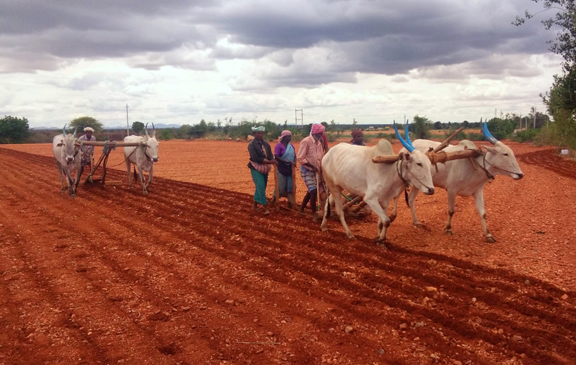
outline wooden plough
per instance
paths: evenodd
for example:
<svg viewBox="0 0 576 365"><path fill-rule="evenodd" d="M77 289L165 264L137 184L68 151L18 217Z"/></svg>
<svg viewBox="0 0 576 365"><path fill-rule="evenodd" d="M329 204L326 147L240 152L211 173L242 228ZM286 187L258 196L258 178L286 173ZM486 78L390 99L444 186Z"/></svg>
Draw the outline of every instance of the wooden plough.
<svg viewBox="0 0 576 365"><path fill-rule="evenodd" d="M118 147L137 147L143 145L143 143L138 143L130 142L132 143L122 142L110 141L85 141L77 142L80 146L84 145L91 146L95 146L104 147L102 154L99 158L97 162L92 161L91 167L91 171L88 177L86 178L85 183L92 183L97 181L101 181L103 185L105 185L107 170L107 164L110 152ZM102 164L102 173L100 179L94 179L93 176L96 171Z"/></svg>

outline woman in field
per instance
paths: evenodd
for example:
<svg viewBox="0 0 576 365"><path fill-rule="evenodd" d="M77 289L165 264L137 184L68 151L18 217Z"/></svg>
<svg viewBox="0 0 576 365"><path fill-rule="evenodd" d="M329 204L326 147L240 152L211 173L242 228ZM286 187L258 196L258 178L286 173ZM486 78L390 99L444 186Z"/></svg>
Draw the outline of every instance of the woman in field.
<svg viewBox="0 0 576 365"><path fill-rule="evenodd" d="M295 204L293 193L293 175L292 177L293 168L296 164L296 153L294 145L290 143L291 141L291 132L288 130L283 130L278 140L280 142L276 144L274 152L275 158L278 164L278 191L279 197L284 197L285 195L288 199L288 208L291 209ZM275 203L276 191L274 193L271 204Z"/></svg>
<svg viewBox="0 0 576 365"><path fill-rule="evenodd" d="M258 210L258 203L264 207L264 215L268 215L270 212L267 206L266 189L268 179L268 175L273 165L278 163L273 157L269 143L262 139L265 131L264 125L258 127L252 127L254 138L248 145L248 151L250 156L250 160L248 164L255 186L253 209Z"/></svg>

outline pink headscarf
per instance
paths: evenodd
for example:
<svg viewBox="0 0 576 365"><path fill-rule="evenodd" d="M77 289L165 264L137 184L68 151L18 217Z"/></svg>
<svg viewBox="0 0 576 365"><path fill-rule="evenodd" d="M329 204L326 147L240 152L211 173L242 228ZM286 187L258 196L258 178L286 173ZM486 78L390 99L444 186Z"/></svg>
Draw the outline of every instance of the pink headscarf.
<svg viewBox="0 0 576 365"><path fill-rule="evenodd" d="M319 123L317 124L313 124L311 129L311 133L312 135L314 134L323 133L325 130L325 126Z"/></svg>
<svg viewBox="0 0 576 365"><path fill-rule="evenodd" d="M291 136L292 134L290 130L283 130L281 133L281 134L278 139L278 143L281 143L283 137L287 136Z"/></svg>

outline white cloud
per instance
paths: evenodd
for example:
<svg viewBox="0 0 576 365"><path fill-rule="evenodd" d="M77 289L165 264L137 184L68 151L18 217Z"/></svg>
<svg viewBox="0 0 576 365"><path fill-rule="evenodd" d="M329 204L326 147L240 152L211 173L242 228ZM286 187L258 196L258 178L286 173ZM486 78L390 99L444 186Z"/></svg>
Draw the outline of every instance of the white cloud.
<svg viewBox="0 0 576 365"><path fill-rule="evenodd" d="M520 27L511 26L511 21L526 9L539 10L540 4L506 1L422 0L414 2L394 2L383 0L300 0L276 3L262 0L204 1L171 0L145 3L132 0L117 2L72 2L60 0L42 3L25 0L4 0L0 20L0 114L27 117L33 126L57 126L78 116L89 115L101 120L105 126L124 125L127 103L133 120L189 124L232 117L236 123L242 119L265 118L280 122L294 120L294 108L305 108L305 121L333 120L347 124L354 119L372 123L382 123L417 114L444 121L473 120L496 109L526 114L533 105L541 106L539 94L549 89L553 74L560 72L560 59L550 54L546 41L555 37L535 19Z"/></svg>

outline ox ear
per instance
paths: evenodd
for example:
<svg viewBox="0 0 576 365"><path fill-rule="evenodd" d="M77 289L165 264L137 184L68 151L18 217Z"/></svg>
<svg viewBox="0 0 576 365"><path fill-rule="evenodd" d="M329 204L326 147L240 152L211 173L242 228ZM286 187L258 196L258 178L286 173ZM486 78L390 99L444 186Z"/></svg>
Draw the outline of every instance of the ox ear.
<svg viewBox="0 0 576 365"><path fill-rule="evenodd" d="M492 153L496 153L496 148L489 146L483 146L488 152Z"/></svg>
<svg viewBox="0 0 576 365"><path fill-rule="evenodd" d="M407 161L410 161L411 159L411 157L410 153L404 153L403 159Z"/></svg>

